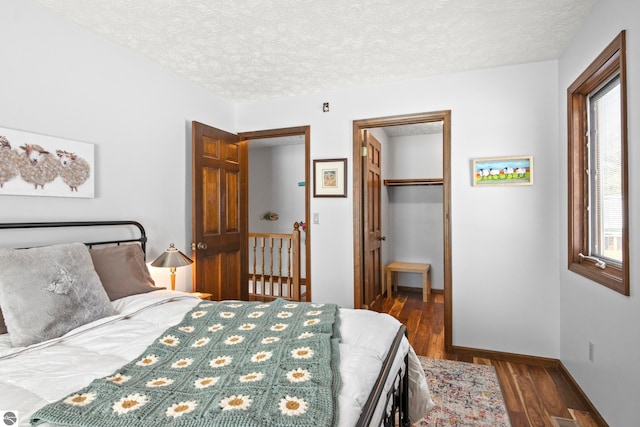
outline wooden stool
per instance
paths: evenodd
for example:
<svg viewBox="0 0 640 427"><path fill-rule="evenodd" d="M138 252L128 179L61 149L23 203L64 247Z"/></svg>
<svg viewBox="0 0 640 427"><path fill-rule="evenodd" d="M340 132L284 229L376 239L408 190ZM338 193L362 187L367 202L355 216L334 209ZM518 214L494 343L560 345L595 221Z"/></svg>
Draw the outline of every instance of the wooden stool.
<svg viewBox="0 0 640 427"><path fill-rule="evenodd" d="M431 292L430 265L431 264L398 262L394 262L386 265L386 275L387 297L392 297L393 277L393 273L401 272L422 273L423 302L428 302L428 297ZM397 282L396 287L397 289Z"/></svg>

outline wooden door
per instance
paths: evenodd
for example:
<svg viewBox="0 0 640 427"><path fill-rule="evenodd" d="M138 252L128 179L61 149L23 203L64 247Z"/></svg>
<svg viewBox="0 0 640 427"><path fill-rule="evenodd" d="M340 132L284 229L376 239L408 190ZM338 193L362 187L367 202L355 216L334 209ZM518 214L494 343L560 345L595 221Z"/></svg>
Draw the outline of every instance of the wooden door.
<svg viewBox="0 0 640 427"><path fill-rule="evenodd" d="M382 292L383 294L381 243L383 238L381 232L381 144L370 132L363 130L363 147L366 147L366 156L362 156L363 188L364 240L363 244L364 250L364 276L362 296L362 307L380 311L382 307Z"/></svg>
<svg viewBox="0 0 640 427"><path fill-rule="evenodd" d="M193 121L192 126L192 253L194 264L193 272L194 290L211 293L214 300L233 299L247 299L248 295L247 251L248 225L247 211L248 177L247 143L236 135Z"/></svg>

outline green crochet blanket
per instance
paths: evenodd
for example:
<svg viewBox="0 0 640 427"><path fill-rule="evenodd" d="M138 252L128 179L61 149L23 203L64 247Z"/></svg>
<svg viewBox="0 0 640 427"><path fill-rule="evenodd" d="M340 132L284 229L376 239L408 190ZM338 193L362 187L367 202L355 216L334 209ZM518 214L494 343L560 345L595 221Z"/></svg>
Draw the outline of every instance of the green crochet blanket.
<svg viewBox="0 0 640 427"><path fill-rule="evenodd" d="M100 427L219 426L331 426L337 423L338 413L337 399L340 383L338 363L337 306L332 304L315 304L291 302L279 299L270 303L226 301L222 302L203 301L188 313L179 324L167 330L137 358L107 377L94 380L89 386L37 411L31 418L32 425L48 423L66 426Z"/></svg>

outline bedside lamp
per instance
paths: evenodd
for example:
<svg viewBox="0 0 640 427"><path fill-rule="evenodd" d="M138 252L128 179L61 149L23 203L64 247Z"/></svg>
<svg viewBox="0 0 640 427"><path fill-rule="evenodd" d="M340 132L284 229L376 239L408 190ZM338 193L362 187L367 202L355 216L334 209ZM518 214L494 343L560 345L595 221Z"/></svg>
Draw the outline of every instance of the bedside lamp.
<svg viewBox="0 0 640 427"><path fill-rule="evenodd" d="M170 268L171 278L171 290L175 290L176 268L189 265L193 263L193 261L176 248L172 242L167 250L166 250L151 263L151 266L156 267Z"/></svg>

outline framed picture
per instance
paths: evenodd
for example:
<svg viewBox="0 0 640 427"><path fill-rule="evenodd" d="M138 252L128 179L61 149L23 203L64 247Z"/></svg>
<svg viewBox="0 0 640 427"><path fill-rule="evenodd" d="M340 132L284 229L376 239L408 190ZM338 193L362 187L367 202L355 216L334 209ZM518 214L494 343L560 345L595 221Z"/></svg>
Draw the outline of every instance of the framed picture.
<svg viewBox="0 0 640 427"><path fill-rule="evenodd" d="M313 166L314 172L314 197L347 197L346 182L347 184L346 172L347 158L342 159L330 159L314 160Z"/></svg>
<svg viewBox="0 0 640 427"><path fill-rule="evenodd" d="M19 195L65 197L93 198L95 175L94 148L93 144L21 131L5 128L0 128L0 195Z"/></svg>
<svg viewBox="0 0 640 427"><path fill-rule="evenodd" d="M533 185L533 156L511 156L509 157L481 158L473 159L473 186L521 185Z"/></svg>

